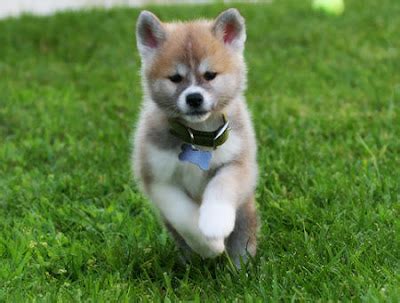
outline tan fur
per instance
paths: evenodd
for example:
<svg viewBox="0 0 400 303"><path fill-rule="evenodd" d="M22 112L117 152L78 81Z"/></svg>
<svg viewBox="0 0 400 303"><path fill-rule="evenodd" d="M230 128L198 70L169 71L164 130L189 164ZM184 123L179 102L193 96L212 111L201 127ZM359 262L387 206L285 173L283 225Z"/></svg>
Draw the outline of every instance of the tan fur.
<svg viewBox="0 0 400 303"><path fill-rule="evenodd" d="M166 224L176 238L186 249L190 248L204 257L219 255L225 248L239 267L241 259L246 260L246 253L254 256L256 249L257 216L253 197L257 179L256 146L254 131L243 95L246 81L246 69L243 58L241 44L245 41L244 20L236 10L228 10L220 15L216 21L196 21L184 23L161 23L155 16L148 12L142 14L138 22L138 45L142 58L143 85L145 96L135 135L133 165L136 178L142 188L159 210ZM209 171L202 171L192 164L178 161L178 155L183 142L170 133L168 119L172 117L181 119L184 124L195 129L206 131L214 130L221 125L221 113L225 113L230 123L230 136L224 144L216 149L208 149L213 153ZM209 95L213 105L205 121L188 121L175 103L189 86L196 86L202 92ZM239 36L233 45L228 45L221 37L223 33L217 31L226 23L232 22L242 32L234 33ZM177 65L184 65L188 70L187 79L176 85L169 82L169 77L177 72ZM219 74L215 80L207 81L199 71L199 67L206 58L208 69ZM208 148L198 147L204 151ZM149 31L154 34L147 35Z"/></svg>
<svg viewBox="0 0 400 303"><path fill-rule="evenodd" d="M194 21L196 22L170 24L164 27L167 29L168 39L160 51L160 56L157 57L154 63L149 70L148 75L149 78L161 78L169 76L174 69L173 68L177 61L177 58L184 59L179 61L193 68L199 64L204 58L209 58L211 64L216 72L232 72L239 66L219 40L211 33L211 22L203 21Z"/></svg>

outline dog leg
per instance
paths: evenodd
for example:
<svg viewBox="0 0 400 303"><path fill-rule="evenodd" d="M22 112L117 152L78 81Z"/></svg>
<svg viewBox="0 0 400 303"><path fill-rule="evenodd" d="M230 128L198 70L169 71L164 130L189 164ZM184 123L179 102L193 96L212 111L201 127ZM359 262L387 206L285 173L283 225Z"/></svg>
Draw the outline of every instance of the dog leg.
<svg viewBox="0 0 400 303"><path fill-rule="evenodd" d="M245 197L249 195L252 191L255 178L243 167L239 165L232 164L220 170L213 178L207 186L203 197L203 201L200 210L199 227L201 231L207 238L214 239L224 239L231 234L235 226L235 221L237 209L245 202Z"/></svg>
<svg viewBox="0 0 400 303"><path fill-rule="evenodd" d="M252 197L237 210L235 226L233 231L228 238L226 242L226 250L236 266L236 267L240 268L242 263L246 263L249 256L255 256L256 252L257 245L256 238L258 227L258 219L256 213L254 202L254 198Z"/></svg>
<svg viewBox="0 0 400 303"><path fill-rule="evenodd" d="M187 194L177 187L169 184L152 184L150 190L150 197L160 211L162 215L166 220L179 234L190 248L204 257L214 257L220 254L225 250L224 239L209 239L204 236L198 227L199 217L199 208L198 204L188 197Z"/></svg>
<svg viewBox="0 0 400 303"><path fill-rule="evenodd" d="M171 235L175 241L181 253L180 259L184 265L185 264L188 263L192 259L194 252L186 242L182 236L178 233L172 225L167 222L169 221L164 220L165 225Z"/></svg>

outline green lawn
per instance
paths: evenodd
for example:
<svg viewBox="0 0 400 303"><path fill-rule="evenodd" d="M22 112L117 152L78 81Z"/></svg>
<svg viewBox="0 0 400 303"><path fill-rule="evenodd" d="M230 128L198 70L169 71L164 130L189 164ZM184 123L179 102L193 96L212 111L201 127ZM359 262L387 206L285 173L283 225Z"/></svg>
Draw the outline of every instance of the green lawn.
<svg viewBox="0 0 400 303"><path fill-rule="evenodd" d="M262 220L258 255L246 271L236 272L224 258L203 262L198 260L188 267L180 266L174 244L159 224L144 197L137 191L130 172L130 137L140 104L139 60L134 41L134 26L139 10L127 9L68 13L42 18L28 16L0 21L0 302L31 301L151 301L155 300L174 301L275 301L400 301L400 0L350 0L344 15L337 18L311 11L309 1L281 0L268 5L238 6L247 20L248 36L246 55L249 67L249 86L247 97L257 131L259 150L260 178L257 193L258 206ZM180 7L157 7L151 8L164 20L213 17L224 8L217 6Z"/></svg>

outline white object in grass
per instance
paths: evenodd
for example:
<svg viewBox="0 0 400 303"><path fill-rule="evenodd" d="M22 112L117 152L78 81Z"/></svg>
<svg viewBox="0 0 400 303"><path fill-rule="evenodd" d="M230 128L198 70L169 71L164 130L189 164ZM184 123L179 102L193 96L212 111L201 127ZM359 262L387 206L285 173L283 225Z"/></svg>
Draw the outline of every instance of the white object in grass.
<svg viewBox="0 0 400 303"><path fill-rule="evenodd" d="M313 0L312 6L315 10L319 10L332 15L341 15L344 11L345 6L344 1L345 0Z"/></svg>

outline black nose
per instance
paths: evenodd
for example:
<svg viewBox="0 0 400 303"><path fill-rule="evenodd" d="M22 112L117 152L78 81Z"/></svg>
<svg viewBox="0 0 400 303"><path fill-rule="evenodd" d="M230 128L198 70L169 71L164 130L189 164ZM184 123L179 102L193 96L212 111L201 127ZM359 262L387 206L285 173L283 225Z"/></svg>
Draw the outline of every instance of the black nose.
<svg viewBox="0 0 400 303"><path fill-rule="evenodd" d="M186 101L189 106L193 108L197 108L200 107L203 102L203 96L199 93L192 93L186 96Z"/></svg>

